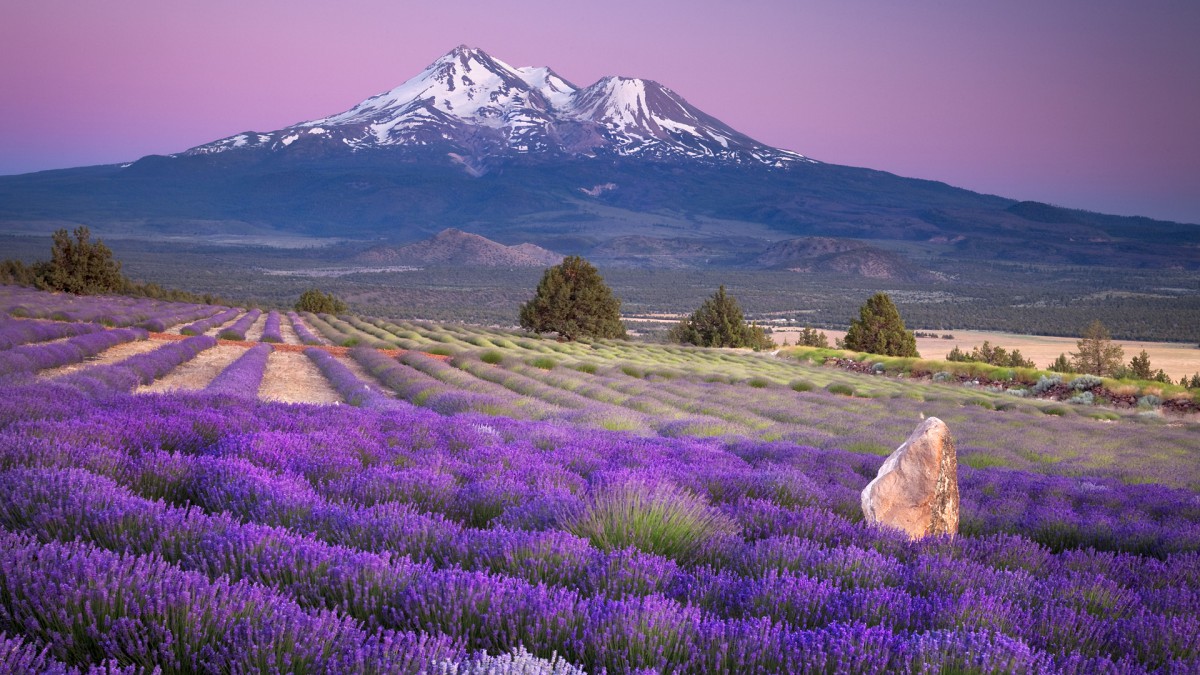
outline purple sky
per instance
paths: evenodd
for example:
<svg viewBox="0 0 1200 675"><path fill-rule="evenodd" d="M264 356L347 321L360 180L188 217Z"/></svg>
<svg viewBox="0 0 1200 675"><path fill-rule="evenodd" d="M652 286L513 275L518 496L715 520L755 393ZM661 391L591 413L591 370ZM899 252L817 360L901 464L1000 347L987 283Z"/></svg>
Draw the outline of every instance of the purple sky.
<svg viewBox="0 0 1200 675"><path fill-rule="evenodd" d="M347 109L366 97L396 86L460 43L476 46L515 66L547 65L579 86L610 74L656 79L714 116L759 140L829 162L875 168L1002 195L1100 211L1200 222L1200 3L1194 0L945 2L748 0L736 3L705 0L574 2L399 2L392 0L244 0L71 2L67 0L11 0L0 12L0 174L123 161L154 153L170 153L245 130L272 130Z"/></svg>

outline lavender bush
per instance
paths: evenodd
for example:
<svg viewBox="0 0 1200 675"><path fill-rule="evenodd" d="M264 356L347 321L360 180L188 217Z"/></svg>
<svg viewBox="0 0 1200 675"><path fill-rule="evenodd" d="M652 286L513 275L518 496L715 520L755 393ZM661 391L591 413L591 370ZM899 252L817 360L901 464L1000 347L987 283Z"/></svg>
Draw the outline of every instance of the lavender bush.
<svg viewBox="0 0 1200 675"><path fill-rule="evenodd" d="M397 401L386 396L360 379L331 354L318 348L310 347L303 352L313 361L346 403L355 406L379 409L393 407Z"/></svg>
<svg viewBox="0 0 1200 675"><path fill-rule="evenodd" d="M219 373L205 388L208 392L250 397L256 397L266 368L268 358L273 350L270 344L261 343L247 349L245 353Z"/></svg>
<svg viewBox="0 0 1200 675"><path fill-rule="evenodd" d="M121 392L130 392L139 385L146 385L162 377L179 365L193 358L200 352L216 345L216 338L200 335L177 342L168 343L151 352L136 355L114 364L92 367L58 379L57 382L88 392L95 396L106 396Z"/></svg>
<svg viewBox="0 0 1200 675"><path fill-rule="evenodd" d="M265 320L261 340L262 342L273 343L282 343L283 339L280 326L281 318L278 311L270 311Z"/></svg>
<svg viewBox="0 0 1200 675"><path fill-rule="evenodd" d="M467 667L480 659L449 647L522 655L592 672L669 671L681 672L912 671L933 670L1084 672L1190 670L1198 663L1196 586L1200 520L1192 493L1155 486L962 466L964 536L918 542L856 522L857 495L882 457L775 442L651 438L583 430L571 425L463 415L448 418L416 408L299 407L190 394L111 398L96 404L44 384L18 386L0 409L0 525L29 539L7 541L6 550L27 551L19 588L37 589L40 576L82 560L124 587L137 585L117 572L163 558L173 573L220 586L230 602L248 589L270 588L266 601L299 627L318 612L408 640L413 661L429 669L427 645L443 645L438 668ZM619 521L669 528L674 516L653 517L658 507L724 523L679 548L636 539L634 549L568 533L580 515L616 506ZM58 633L36 632L24 618L0 629L64 649L49 656L74 665L138 652L133 646L70 648ZM139 596L125 594L123 610L103 603L82 614L81 599L38 597L76 617L123 615L141 632L150 619ZM322 623L325 654L356 652L362 634ZM220 616L226 609L200 586L186 616ZM26 617L34 598L27 589L3 598L10 616ZM207 652L206 644L183 641L175 658ZM295 662L324 667L314 652L301 648ZM621 497L619 488L633 485L639 499ZM145 663L168 663L150 654Z"/></svg>
<svg viewBox="0 0 1200 675"><path fill-rule="evenodd" d="M221 339L240 341L245 341L245 336L246 332L262 314L261 310L256 309L252 309L231 325L221 330L218 336Z"/></svg>
<svg viewBox="0 0 1200 675"><path fill-rule="evenodd" d="M183 327L180 332L184 335L203 335L214 327L222 325L240 314L241 310L234 308L224 311L204 319L199 320Z"/></svg>
<svg viewBox="0 0 1200 675"><path fill-rule="evenodd" d="M147 332L139 328L126 328L94 332L88 332L59 342L24 345L0 352L0 377L31 373L41 370L80 362L113 346L130 341L147 339Z"/></svg>
<svg viewBox="0 0 1200 675"><path fill-rule="evenodd" d="M308 327L297 313L293 312L288 312L288 316L293 328L302 344L313 346L325 344L325 342L311 332Z"/></svg>
<svg viewBox="0 0 1200 675"><path fill-rule="evenodd" d="M9 320L0 318L0 350L7 350L19 345L41 342L102 331L104 327L98 324L90 323L73 323L45 322L33 320L21 321Z"/></svg>

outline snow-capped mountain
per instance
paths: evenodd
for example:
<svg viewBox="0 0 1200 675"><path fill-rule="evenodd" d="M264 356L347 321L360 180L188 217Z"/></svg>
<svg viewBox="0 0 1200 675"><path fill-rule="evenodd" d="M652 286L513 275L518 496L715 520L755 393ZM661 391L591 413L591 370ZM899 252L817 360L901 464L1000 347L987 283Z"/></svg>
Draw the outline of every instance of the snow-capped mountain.
<svg viewBox="0 0 1200 675"><path fill-rule="evenodd" d="M281 152L335 148L363 151L385 148L431 150L463 164L469 172L482 172L490 159L503 157L634 156L657 160L686 159L713 163L758 164L776 167L811 161L799 154L763 145L694 107L670 89L650 80L608 76L588 87L578 88L546 67L515 68L479 50L461 45L400 86L372 97L341 113L266 133L247 132L190 149L182 155L201 155L253 148Z"/></svg>

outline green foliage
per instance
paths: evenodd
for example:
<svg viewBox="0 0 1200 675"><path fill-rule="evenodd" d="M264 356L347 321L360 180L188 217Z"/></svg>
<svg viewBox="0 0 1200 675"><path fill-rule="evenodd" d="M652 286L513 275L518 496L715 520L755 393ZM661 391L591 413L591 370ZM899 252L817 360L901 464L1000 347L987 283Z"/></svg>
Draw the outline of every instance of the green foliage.
<svg viewBox="0 0 1200 675"><path fill-rule="evenodd" d="M1072 372L1072 367L1066 355L1061 353L1057 358L1048 368L1049 371L1063 373L1067 373Z"/></svg>
<svg viewBox="0 0 1200 675"><path fill-rule="evenodd" d="M887 294L880 292L872 296L860 309L860 317L852 322L843 341L844 347L851 350L891 356L919 357L916 347L915 338L906 328L895 305Z"/></svg>
<svg viewBox="0 0 1200 675"><path fill-rule="evenodd" d="M736 299L726 293L725 286L721 285L718 290L687 318L683 320L668 332L668 340L680 344L689 344L706 347L728 347L761 350L773 347L773 343L761 327L746 322L741 308Z"/></svg>
<svg viewBox="0 0 1200 675"><path fill-rule="evenodd" d="M534 298L522 305L519 314L521 328L537 332L556 332L562 339L573 340L584 338L626 338L625 329L619 318L620 300L616 298L595 267L580 256L568 256L560 264L547 269L537 287Z"/></svg>
<svg viewBox="0 0 1200 675"><path fill-rule="evenodd" d="M795 380L790 383L789 386L793 391L800 392L806 392L811 391L816 387L813 383L806 380Z"/></svg>
<svg viewBox="0 0 1200 675"><path fill-rule="evenodd" d="M295 304L294 309L299 312L338 314L347 311L347 305L331 293L326 293L314 288L303 292Z"/></svg>
<svg viewBox="0 0 1200 675"><path fill-rule="evenodd" d="M501 364L505 358L501 352L494 350L489 350L484 352L480 356L480 360L486 363L494 365Z"/></svg>
<svg viewBox="0 0 1200 675"><path fill-rule="evenodd" d="M536 357L528 362L530 366L545 370L552 370L557 366L557 362L553 359L548 357Z"/></svg>
<svg viewBox="0 0 1200 675"><path fill-rule="evenodd" d="M826 349L830 348L828 337L824 332L806 326L802 328L797 337L796 346L802 346L822 348Z"/></svg>
<svg viewBox="0 0 1200 675"><path fill-rule="evenodd" d="M16 260L6 260L0 268L0 281L34 286L47 290L83 295L123 292L131 284L121 273L121 263L113 259L112 251L99 239L92 241L89 229L85 226L80 226L74 230L74 239L66 229L60 229L53 233L51 259L28 266Z"/></svg>
<svg viewBox="0 0 1200 675"><path fill-rule="evenodd" d="M589 540L600 550L611 551L633 547L680 561L693 560L706 542L718 536L736 532L736 525L730 518L708 504L705 500L669 483L649 484L641 480L635 479L599 487L583 508L566 519L564 529Z"/></svg>
<svg viewBox="0 0 1200 675"><path fill-rule="evenodd" d="M852 386L840 383L831 383L824 388L831 393L840 395L851 396L855 395L855 390Z"/></svg>
<svg viewBox="0 0 1200 675"><path fill-rule="evenodd" d="M1122 367L1123 349L1120 345L1113 345L1109 332L1098 319L1090 324L1077 344L1078 352L1071 352L1071 367L1076 372L1104 376L1114 375Z"/></svg>
<svg viewBox="0 0 1200 675"><path fill-rule="evenodd" d="M1002 347L990 345L990 341L986 341L980 346L976 346L971 353L964 352L956 346L952 350L946 357L947 361L958 362L979 362L997 366L1019 368L1032 368L1036 367L1032 360L1025 359L1017 349L1009 353Z"/></svg>

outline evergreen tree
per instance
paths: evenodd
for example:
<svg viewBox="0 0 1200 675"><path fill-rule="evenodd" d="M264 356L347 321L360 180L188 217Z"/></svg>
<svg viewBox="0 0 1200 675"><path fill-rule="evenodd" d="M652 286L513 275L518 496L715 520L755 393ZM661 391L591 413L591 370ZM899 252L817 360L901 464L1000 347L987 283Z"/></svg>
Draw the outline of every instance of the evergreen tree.
<svg viewBox="0 0 1200 675"><path fill-rule="evenodd" d="M562 339L573 340L584 338L625 338L625 330L619 315L620 300L615 297L595 267L580 256L567 256L561 263L546 270L532 299L521 306L519 318L521 327L536 332L556 332Z"/></svg>
<svg viewBox="0 0 1200 675"><path fill-rule="evenodd" d="M1085 331L1083 337L1077 341L1078 352L1071 352L1071 368L1076 372L1101 376L1113 375L1123 367L1123 347L1112 344L1110 334L1099 320L1094 320Z"/></svg>
<svg viewBox="0 0 1200 675"><path fill-rule="evenodd" d="M872 296L860 309L860 317L852 322L843 342L846 349L883 355L909 357L919 357L914 335L907 330L897 308L887 294L880 292Z"/></svg>
<svg viewBox="0 0 1200 675"><path fill-rule="evenodd" d="M671 342L709 347L740 347L758 350L771 348L774 344L761 327L746 322L740 306L734 297L727 294L724 285L687 318L683 320L669 331L668 338Z"/></svg>
<svg viewBox="0 0 1200 675"><path fill-rule="evenodd" d="M37 285L47 290L67 292L79 295L118 292L128 284L121 273L121 263L113 259L112 251L98 238L94 243L90 241L90 230L85 226L80 226L74 230L74 241L66 229L60 229L53 233L51 260L34 265Z"/></svg>
<svg viewBox="0 0 1200 675"><path fill-rule="evenodd" d="M331 293L326 293L314 288L303 292L295 305L295 310L304 312L336 314L342 313L348 310L346 303Z"/></svg>
<svg viewBox="0 0 1200 675"><path fill-rule="evenodd" d="M1148 354L1145 350L1141 350L1140 354L1132 358L1128 367L1128 374L1131 378L1143 380L1149 380L1153 378L1154 373L1151 366Z"/></svg>

